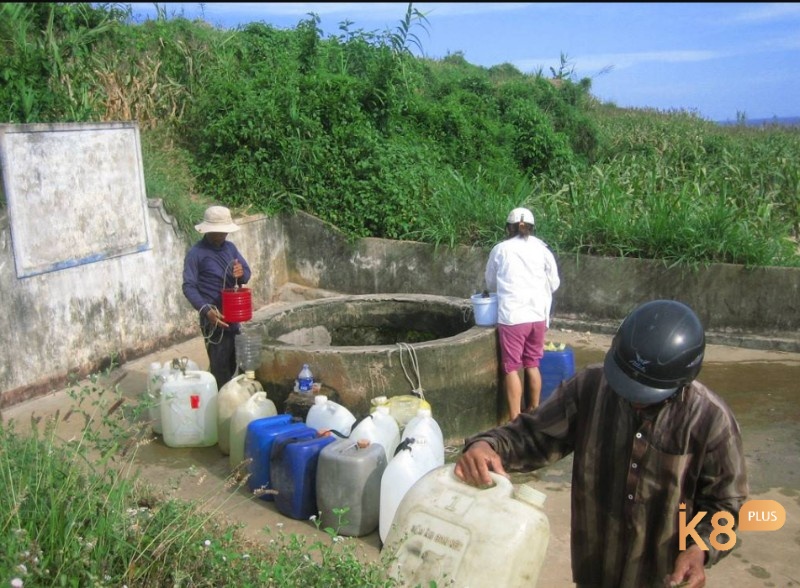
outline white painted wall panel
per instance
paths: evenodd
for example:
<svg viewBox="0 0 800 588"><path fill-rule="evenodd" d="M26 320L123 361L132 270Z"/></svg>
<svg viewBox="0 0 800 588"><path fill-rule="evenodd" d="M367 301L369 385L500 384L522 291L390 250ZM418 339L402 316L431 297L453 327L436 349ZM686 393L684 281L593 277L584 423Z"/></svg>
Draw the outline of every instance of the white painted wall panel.
<svg viewBox="0 0 800 588"><path fill-rule="evenodd" d="M138 127L133 123L100 123L89 125L66 124L50 125L0 125L0 152L3 164L3 183L7 202L17 277L25 277L148 250L151 246Z"/></svg>

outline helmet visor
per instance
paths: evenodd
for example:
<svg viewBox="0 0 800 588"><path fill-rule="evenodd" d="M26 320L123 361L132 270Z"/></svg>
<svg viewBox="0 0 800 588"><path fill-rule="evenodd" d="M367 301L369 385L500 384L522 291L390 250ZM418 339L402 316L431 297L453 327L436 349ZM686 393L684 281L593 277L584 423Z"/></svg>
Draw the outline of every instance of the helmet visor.
<svg viewBox="0 0 800 588"><path fill-rule="evenodd" d="M635 379L626 373L618 364L614 357L613 348L607 352L604 362L604 372L607 382L616 393L630 402L641 404L654 404L667 399L677 391L679 387L660 388L651 386Z"/></svg>

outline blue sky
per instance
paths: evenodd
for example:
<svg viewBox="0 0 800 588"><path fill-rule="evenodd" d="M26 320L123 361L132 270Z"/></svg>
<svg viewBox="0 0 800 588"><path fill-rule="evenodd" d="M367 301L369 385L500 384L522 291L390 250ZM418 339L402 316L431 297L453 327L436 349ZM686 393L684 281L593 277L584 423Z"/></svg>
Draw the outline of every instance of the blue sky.
<svg viewBox="0 0 800 588"><path fill-rule="evenodd" d="M427 16L426 29L413 28L427 57L440 58L460 51L468 62L487 67L507 62L526 73L558 69L563 54L577 78L592 78L592 92L598 99L624 107L689 110L714 121L736 120L738 112L751 119L800 116L800 3L492 3L416 3L412 6ZM325 36L338 34L341 21L351 21L350 30L378 31L394 30L406 14L407 2L390 3L157 3L170 16L198 17L216 26L231 28L250 22L264 22L280 28L293 28L311 12L319 14ZM132 3L135 19L153 18L157 12L154 3Z"/></svg>

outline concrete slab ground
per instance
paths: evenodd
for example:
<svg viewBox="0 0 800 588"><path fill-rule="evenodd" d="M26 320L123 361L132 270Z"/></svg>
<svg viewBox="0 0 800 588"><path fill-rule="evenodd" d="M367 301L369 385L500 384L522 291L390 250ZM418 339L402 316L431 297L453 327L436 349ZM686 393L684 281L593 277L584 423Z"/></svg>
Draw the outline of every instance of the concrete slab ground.
<svg viewBox="0 0 800 588"><path fill-rule="evenodd" d="M800 464L797 422L792 425L743 427L749 465L759 478L751 481L752 498L776 500L786 509L786 523L780 531L740 533L736 549L718 565L707 571L707 587L800 587L800 566L797 555L800 544ZM272 503L255 498L243 490L231 489L229 459L216 446L207 448L169 448L157 437L139 448L134 461L140 478L157 485L173 496L195 501L230 521L242 524L247 535L256 540L270 540L265 528L301 534L324 541L329 540L310 521L297 521L281 515ZM572 586L569 555L570 475L571 460L566 460L531 475L511 477L515 483L527 483L547 494L546 510L551 526L551 536L538 586L559 588ZM199 336L127 363L103 378L106 384L116 385L127 398L135 399L145 388L148 367L152 361L162 362L187 355L205 370L208 364L202 340ZM21 430L31 425L31 417L51 418L58 412L63 418L73 403L66 390L57 390L48 395L3 410L2 420L14 419ZM796 370L800 363L800 354L709 346L706 363L720 365L753 362L772 362ZM551 329L547 339L569 344L575 349L577 368L601 358L610 341L610 336ZM375 532L365 537L351 539L364 560L377 560L380 556L380 538ZM65 439L80 433L80 423L73 420L59 424L60 436ZM459 447L448 447L447 460L454 461Z"/></svg>

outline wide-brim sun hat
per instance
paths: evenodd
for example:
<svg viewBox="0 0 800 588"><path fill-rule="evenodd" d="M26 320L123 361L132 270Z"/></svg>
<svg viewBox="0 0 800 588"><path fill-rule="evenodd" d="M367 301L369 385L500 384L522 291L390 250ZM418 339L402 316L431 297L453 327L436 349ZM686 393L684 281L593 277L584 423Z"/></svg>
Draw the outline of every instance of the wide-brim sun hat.
<svg viewBox="0 0 800 588"><path fill-rule="evenodd" d="M196 230L201 233L231 233L239 230L241 228L234 223L229 209L222 206L212 206L205 210L203 222L195 226Z"/></svg>
<svg viewBox="0 0 800 588"><path fill-rule="evenodd" d="M506 222L509 224L514 224L518 223L523 222L527 224L534 225L534 217L532 213L528 208L519 207L514 209L508 214Z"/></svg>

